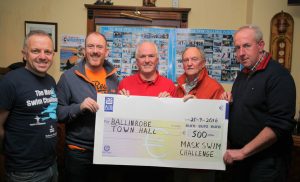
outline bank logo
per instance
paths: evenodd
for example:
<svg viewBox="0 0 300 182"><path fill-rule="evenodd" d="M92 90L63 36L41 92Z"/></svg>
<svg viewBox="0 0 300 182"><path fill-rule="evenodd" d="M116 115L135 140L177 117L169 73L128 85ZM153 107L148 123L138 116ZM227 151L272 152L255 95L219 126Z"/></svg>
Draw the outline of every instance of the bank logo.
<svg viewBox="0 0 300 182"><path fill-rule="evenodd" d="M106 112L113 112L113 108L114 98L112 97L105 97L105 101L104 110Z"/></svg>
<svg viewBox="0 0 300 182"><path fill-rule="evenodd" d="M106 152L110 151L110 146L109 145L105 145L104 148L105 153Z"/></svg>

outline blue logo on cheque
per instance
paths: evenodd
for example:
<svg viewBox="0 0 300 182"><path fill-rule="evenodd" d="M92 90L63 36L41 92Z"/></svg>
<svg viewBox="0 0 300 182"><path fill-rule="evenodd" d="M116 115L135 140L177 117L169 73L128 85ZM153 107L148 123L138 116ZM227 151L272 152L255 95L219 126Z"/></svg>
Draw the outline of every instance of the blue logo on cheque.
<svg viewBox="0 0 300 182"><path fill-rule="evenodd" d="M105 101L104 110L106 112L113 112L113 108L114 98L112 97L105 97Z"/></svg>
<svg viewBox="0 0 300 182"><path fill-rule="evenodd" d="M108 152L110 150L110 146L109 145L105 145L104 147L104 151Z"/></svg>

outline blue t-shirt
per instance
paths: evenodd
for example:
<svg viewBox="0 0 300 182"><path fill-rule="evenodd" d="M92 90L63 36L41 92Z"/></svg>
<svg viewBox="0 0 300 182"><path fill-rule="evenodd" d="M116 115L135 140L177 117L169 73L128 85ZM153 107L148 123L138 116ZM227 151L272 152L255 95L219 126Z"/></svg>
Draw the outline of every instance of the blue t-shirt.
<svg viewBox="0 0 300 182"><path fill-rule="evenodd" d="M25 68L21 68L7 73L4 78L0 81L0 108L10 111L10 112L4 126L5 131L4 142L5 166L7 171L17 171L26 172L42 170L46 169L54 163L56 158L56 154L55 150L57 139L57 120L56 109L58 104L55 89L55 80L48 74L44 77L37 76Z"/></svg>

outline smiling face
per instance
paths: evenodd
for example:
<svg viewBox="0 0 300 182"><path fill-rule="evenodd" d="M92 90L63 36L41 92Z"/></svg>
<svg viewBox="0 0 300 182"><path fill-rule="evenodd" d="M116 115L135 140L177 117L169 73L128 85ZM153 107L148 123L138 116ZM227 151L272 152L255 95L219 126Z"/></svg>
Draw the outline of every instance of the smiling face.
<svg viewBox="0 0 300 182"><path fill-rule="evenodd" d="M51 66L53 62L54 51L53 50L53 45L52 41L48 36L36 34L29 37L26 42L26 47L25 45L22 51L23 57L26 61L26 65L25 68L29 70L35 74L40 76L44 76L47 72L48 70Z"/></svg>
<svg viewBox="0 0 300 182"><path fill-rule="evenodd" d="M139 69L141 75L149 78L155 75L156 75L156 70L158 63L158 54L157 49L154 43L150 42L143 42L137 49L136 59L137 61L137 65Z"/></svg>
<svg viewBox="0 0 300 182"><path fill-rule="evenodd" d="M102 68L105 58L107 57L109 52L107 48L106 40L105 39L101 34L95 33L91 33L91 34L87 36L86 41L85 47L86 63L86 67L87 65L89 69L93 70Z"/></svg>
<svg viewBox="0 0 300 182"><path fill-rule="evenodd" d="M205 60L204 55L202 55L198 48L194 47L190 47L185 50L182 56L182 60L183 66L185 73L190 81L196 78L204 67L205 67Z"/></svg>
<svg viewBox="0 0 300 182"><path fill-rule="evenodd" d="M259 59L262 54L262 53L264 46L264 41L262 40L256 40L255 33L254 29L246 28L240 30L235 34L234 38L234 42L236 59L246 68L251 69Z"/></svg>

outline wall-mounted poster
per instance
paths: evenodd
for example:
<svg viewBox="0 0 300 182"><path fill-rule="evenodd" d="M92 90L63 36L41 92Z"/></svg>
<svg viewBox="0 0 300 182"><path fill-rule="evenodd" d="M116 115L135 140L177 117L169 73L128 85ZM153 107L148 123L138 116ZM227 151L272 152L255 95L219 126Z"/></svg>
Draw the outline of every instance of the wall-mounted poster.
<svg viewBox="0 0 300 182"><path fill-rule="evenodd" d="M85 36L81 35L70 35L64 34L66 35L62 35L61 39L60 58L60 70L63 71L69 69L75 65L83 58L84 54L84 48Z"/></svg>
<svg viewBox="0 0 300 182"><path fill-rule="evenodd" d="M153 41L157 45L159 52L159 62L158 69L161 75L172 78L173 74L170 68L173 64L171 61L172 53L173 55L171 46L173 42L170 29L154 28L148 28L138 27L134 28L128 27L118 27L112 26L110 27L100 27L100 33L104 34L107 40L110 51L108 59L118 70L118 75L121 79L129 75L136 73L137 69L135 57L135 51L137 44L143 41Z"/></svg>
<svg viewBox="0 0 300 182"><path fill-rule="evenodd" d="M176 29L176 40L175 47L176 51L175 58L175 78L179 77L184 71L181 59L182 53L186 47L197 47L201 48L204 52L206 56L206 66L210 76L214 78L220 82L233 82L237 75L237 73L240 69L240 64L235 60L234 51L233 38L234 30L220 30L198 29Z"/></svg>
<svg viewBox="0 0 300 182"><path fill-rule="evenodd" d="M240 64L235 60L234 53L233 38L234 30L221 30L199 29L185 29L163 28L128 27L106 26L99 27L99 31L106 36L110 52L108 59L118 70L118 75L120 79L137 72L137 69L135 57L135 49L137 44L145 40L152 41L157 45L159 52L159 61L158 70L162 76L163 75L171 79L176 82L178 76L184 72L181 59L181 55L185 48L194 46L199 47L206 53L206 66L211 77L215 78L217 81L225 83L232 83L237 76L237 72L241 69Z"/></svg>

